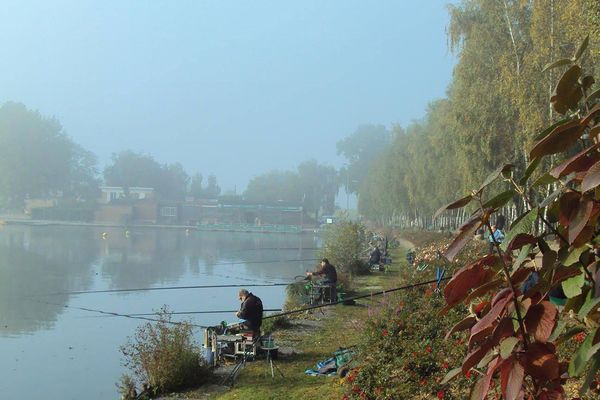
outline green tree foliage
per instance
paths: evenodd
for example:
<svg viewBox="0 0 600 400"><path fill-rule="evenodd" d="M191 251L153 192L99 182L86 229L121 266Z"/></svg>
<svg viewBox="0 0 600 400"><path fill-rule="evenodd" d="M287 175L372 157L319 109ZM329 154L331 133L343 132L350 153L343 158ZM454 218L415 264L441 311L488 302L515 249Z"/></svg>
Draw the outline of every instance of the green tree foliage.
<svg viewBox="0 0 600 400"><path fill-rule="evenodd" d="M197 173L192 176L190 185L189 194L193 197L197 199L213 199L218 198L221 193L221 189L217 182L216 175L209 175L208 178L207 184L205 187L203 184L203 177L201 173Z"/></svg>
<svg viewBox="0 0 600 400"><path fill-rule="evenodd" d="M120 186L125 188L134 187L149 187L155 189L157 193L160 197L172 200L180 200L184 198L186 194L189 181L189 177L180 163L160 165L152 156L133 152L130 150L125 150L117 154L113 154L112 163L104 168L104 174L105 184L112 186Z"/></svg>
<svg viewBox="0 0 600 400"><path fill-rule="evenodd" d="M315 160L311 160L301 163L298 167L298 176L299 186L302 192L304 208L314 210L316 219L318 219L320 209L327 213L333 213L335 206L335 198L339 188L337 172L334 167L320 164Z"/></svg>
<svg viewBox="0 0 600 400"><path fill-rule="evenodd" d="M218 197L221 192L221 187L217 184L217 180L215 175L209 175L207 185L203 192L205 197L213 199Z"/></svg>
<svg viewBox="0 0 600 400"><path fill-rule="evenodd" d="M571 57L582 39L590 33L589 51L593 56L600 53L599 2L592 0L525 2L514 0L464 0L449 7L450 20L448 31L450 47L458 58L446 99L431 102L424 118L413 123L405 129L393 128L392 143L371 167L359 190L359 211L372 220L432 224L431 215L439 207L457 196L466 195L492 171L509 160L521 172L532 160L525 149L534 142L541 126L547 126L556 116L556 111L549 107L547 99L554 93L556 80L566 67L542 72L545 66L562 57ZM591 73L599 73L591 57L583 59L582 66ZM538 195L547 195L554 187L545 185ZM517 212L525 206L519 201L513 205ZM461 219L468 215L468 211L454 214ZM551 160L542 160L546 167Z"/></svg>
<svg viewBox="0 0 600 400"><path fill-rule="evenodd" d="M461 365L462 372L478 371L480 376L471 391L471 399L485 399L490 391L499 391L505 399L528 398L566 399L565 386L567 379L581 377L579 394L584 395L591 388L600 367L600 322L598 281L600 277L598 265L600 201L598 188L600 184L600 101L591 88L594 79L580 63L587 48L587 37L569 56L549 65L546 70L562 70L550 100L551 107L556 116L553 124L534 140L527 156L534 160L546 159L548 166L540 171L558 188L547 197L539 196L535 200L527 188L540 186L531 180L532 171L544 164L537 162L521 174L510 164L502 166L491 174L467 196L444 207L440 211L473 205L476 209L444 252L445 257L452 261L481 227L492 234L491 218L510 199L503 194L515 192L528 207L512 224L502 244L494 242L493 252L467 264L455 273L444 289L445 311L462 303L474 305L480 312L473 312L451 329L450 334L464 330L469 334L468 352ZM568 352L569 359L563 361L558 351L574 334L582 332L581 344L577 350ZM504 180L504 192L489 196L494 180ZM560 298L565 305L563 314L557 306ZM535 229L542 224L543 230Z"/></svg>
<svg viewBox="0 0 600 400"><path fill-rule="evenodd" d="M336 267L339 272L353 274L365 274L369 272L369 268L366 262L362 258L363 251L367 246L365 238L365 228L361 223L343 220L338 223L328 226L324 233L324 247L321 252L321 256L326 258Z"/></svg>
<svg viewBox="0 0 600 400"><path fill-rule="evenodd" d="M283 201L303 204L305 209L315 213L317 219L321 210L326 213L333 213L335 206L335 197L339 188L337 171L333 167L318 163L316 160L309 160L302 163L298 166L297 171L271 171L253 178L249 183L244 195L246 199L255 201L270 202Z"/></svg>
<svg viewBox="0 0 600 400"><path fill-rule="evenodd" d="M97 189L96 161L93 155L73 142L56 119L44 117L37 112L29 110L21 103L6 103L0 109L0 204L19 208L25 198L45 198L59 195L86 198L94 197Z"/></svg>
<svg viewBox="0 0 600 400"><path fill-rule="evenodd" d="M72 145L72 161L70 167L71 181L68 193L73 197L89 201L95 201L98 197L100 180L98 176L97 160L95 155L91 152L76 144Z"/></svg>
<svg viewBox="0 0 600 400"><path fill-rule="evenodd" d="M172 164L166 164L162 166L161 171L160 179L155 188L157 192L170 199L183 200L186 195L189 182L189 177L183 167L180 163L176 163Z"/></svg>
<svg viewBox="0 0 600 400"><path fill-rule="evenodd" d="M190 188L189 193L194 198L198 199L203 197L203 185L202 187L203 178L202 174L198 173L195 173L191 178Z"/></svg>
<svg viewBox="0 0 600 400"><path fill-rule="evenodd" d="M112 156L112 163L104 168L104 179L106 184L111 186L134 187L156 187L159 178L162 172L161 166L152 156L136 153L131 150L126 150Z"/></svg>
<svg viewBox="0 0 600 400"><path fill-rule="evenodd" d="M348 164L340 173L340 183L345 186L347 185L346 190L350 193L358 193L360 186L366 178L368 170L374 160L383 153L389 144L391 139L390 132L382 125L375 125L370 124L359 126L354 133L337 143L337 151L338 155L343 155Z"/></svg>
<svg viewBox="0 0 600 400"><path fill-rule="evenodd" d="M301 202L302 195L299 183L299 177L297 173L290 171L277 171L275 170L255 177L250 181L244 195L246 199L259 202L269 202L281 200L288 202Z"/></svg>

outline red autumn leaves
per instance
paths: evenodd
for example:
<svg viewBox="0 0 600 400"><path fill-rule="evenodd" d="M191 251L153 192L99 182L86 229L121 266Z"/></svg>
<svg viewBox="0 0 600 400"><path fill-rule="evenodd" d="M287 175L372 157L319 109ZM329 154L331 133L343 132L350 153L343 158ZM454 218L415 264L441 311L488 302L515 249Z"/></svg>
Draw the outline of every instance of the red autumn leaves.
<svg viewBox="0 0 600 400"><path fill-rule="evenodd" d="M473 387L473 398L485 399L496 373L500 379L500 385L504 399L515 399L522 395L524 376L529 375L541 387L549 385L554 387L554 382L560 379L560 368L554 345L547 342L556 324L558 311L555 306L547 301L532 302L530 298L525 299L517 292L518 298L514 299L514 292L509 288L499 289L491 301L481 301L476 308L478 316L469 316L453 327L449 334L462 330L469 330L469 351L462 364L463 373L467 373L476 366L488 369ZM489 292L498 290L497 271L496 265L499 260L497 256L488 255L458 270L443 291L448 309L470 298L471 293L477 292L481 297L487 296ZM509 246L514 248L533 243L532 236L522 235L513 240ZM524 332L512 323L516 314L515 299L519 307L523 318ZM514 276L520 281L526 278L530 271L522 276ZM496 282L495 287L487 283ZM484 292L480 288L485 287Z"/></svg>

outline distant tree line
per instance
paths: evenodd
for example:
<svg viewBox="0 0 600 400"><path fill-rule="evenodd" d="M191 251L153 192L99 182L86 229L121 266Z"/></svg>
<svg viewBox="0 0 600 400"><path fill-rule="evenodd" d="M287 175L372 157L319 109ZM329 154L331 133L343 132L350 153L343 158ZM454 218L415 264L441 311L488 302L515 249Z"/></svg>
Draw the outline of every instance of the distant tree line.
<svg viewBox="0 0 600 400"><path fill-rule="evenodd" d="M316 160L309 160L300 164L295 171L284 171L274 170L255 177L250 181L244 194L245 199L258 202L289 202L302 205L305 211L312 212L317 220L322 213L333 214L335 206L335 200L339 186L338 172L334 167L318 163Z"/></svg>
<svg viewBox="0 0 600 400"><path fill-rule="evenodd" d="M464 211L434 221L430 218L437 208L476 189L489 173L505 162L510 162L523 172L530 161L526 152L541 128L549 125L556 117L548 106L548 100L555 89L554 84L567 67L553 69L542 73L545 65L559 58L571 57L586 35L590 35L589 56L585 58L584 69L598 74L600 67L600 4L597 0L560 0L528 2L508 0L465 0L449 7L450 21L448 28L449 43L458 58L446 98L434 101L429 106L425 117L405 128L393 127L391 143L375 162L370 164L367 175L359 189L359 210L365 217L384 223L454 226L467 215ZM505 213L515 215L522 205L517 201L508 206ZM539 195L546 195L553 187L547 184Z"/></svg>
<svg viewBox="0 0 600 400"><path fill-rule="evenodd" d="M76 143L64 131L57 119L42 116L39 112L28 110L24 104L8 102L0 107L0 207L15 209L21 208L25 199L60 199L71 204L84 204L93 205L98 197L100 185L124 187L126 192L132 187L153 187L159 199L182 200L187 196L197 199L215 199L222 193L215 175L210 175L204 180L203 174L197 173L190 176L180 163L160 163L150 155L127 150L112 155L111 161L100 174L96 157ZM335 199L339 186L339 174L335 168L310 160L300 164L295 171L274 171L252 178L243 196L233 196L237 200L241 198L259 202L284 202L302 205L317 217L323 212L333 213Z"/></svg>
<svg viewBox="0 0 600 400"><path fill-rule="evenodd" d="M133 152L129 149L113 155L111 164L105 167L103 176L106 184L110 186L118 186L126 188L133 187L152 187L161 198L172 200L183 200L187 195L197 198L206 198L213 199L220 195L221 190L214 175L209 175L207 184L203 185L203 177L199 172L190 177L180 163L166 164L159 164L152 156Z"/></svg>
<svg viewBox="0 0 600 400"><path fill-rule="evenodd" d="M274 170L255 177L250 181L244 194L244 198L254 201L263 201L274 202L281 201L302 204L305 210L314 215L317 221L322 214L333 214L335 210L335 201L340 187L344 187L347 193L357 193L365 179L370 167L391 143L391 133L382 125L365 124L360 126L350 135L337 143L337 153L347 160L346 164L338 170L332 166L320 163L315 160L310 160L300 163L295 171Z"/></svg>
<svg viewBox="0 0 600 400"><path fill-rule="evenodd" d="M55 195L71 196L79 198L88 199L95 196L99 181L97 174L96 159L94 155L74 142L64 132L59 122L54 118L43 117L37 112L28 110L21 104L9 102L0 107L0 204L11 207L22 205L25 198L45 198Z"/></svg>
<svg viewBox="0 0 600 400"><path fill-rule="evenodd" d="M465 210L435 221L430 217L441 205L475 188L489 172L505 162L513 162L518 169L524 169L530 161L525 150L533 141L540 127L547 125L556 117L546 103L554 88L553 83L563 71L559 68L542 73L544 66L552 60L571 55L586 34L590 35L590 57L585 58L584 68L598 75L600 66L592 61L600 59L600 2L593 0L554 0L546 2L524 2L513 0L465 0L449 7L450 19L448 34L450 46L458 58L446 98L431 102L424 118L407 127L393 126L389 132L383 125L363 125L337 144L337 152L347 160L340 170L313 160L305 161L292 171L275 170L257 176L250 181L243 195L246 200L275 202L282 201L302 204L315 215L334 212L336 195L340 187L358 196L360 213L371 220L386 223L428 225L436 224L455 225L465 216ZM139 186L153 187L162 199L183 199L186 195L198 198L216 198L221 192L216 177L210 174L205 181L199 172L189 176L180 163L160 164L152 156L127 150L115 154L100 176L95 155L77 144L66 134L57 119L44 117L21 104L7 103L0 107L0 206L18 207L27 198L42 198L58 194L83 201L96 197L99 184L128 187ZM510 205L507 213L516 215L522 205L517 202Z"/></svg>
<svg viewBox="0 0 600 400"><path fill-rule="evenodd" d="M141 154L128 150L113 155L111 162L100 175L95 155L74 142L65 132L57 119L42 116L39 112L26 109L25 105L8 101L0 107L0 207L15 209L21 208L25 199L43 199L56 198L74 204L94 204L99 195L99 186L103 183L110 186L133 187L153 187L160 198L172 200L182 200L188 195L198 198L215 198L220 195L221 190L214 175L209 175L206 184L199 172L190 177L180 163L161 164L149 155Z"/></svg>
<svg viewBox="0 0 600 400"><path fill-rule="evenodd" d="M215 199L222 193L215 175L210 175L204 180L203 174L197 173L190 176L180 163L160 163L150 155L127 150L112 155L111 161L100 175L96 157L76 143L68 136L55 118L44 117L37 111L28 110L23 104L9 102L0 107L0 207L20 209L25 199L45 199L54 198L73 201L69 204L94 204L99 195L99 185L124 187L126 192L132 187L152 187L160 199L183 200L187 195L196 199ZM322 212L333 213L335 199L339 185L338 171L333 167L321 164L313 159L300 164L295 171L274 171L252 178L243 196L246 200L261 202L284 202L301 204L317 216Z"/></svg>

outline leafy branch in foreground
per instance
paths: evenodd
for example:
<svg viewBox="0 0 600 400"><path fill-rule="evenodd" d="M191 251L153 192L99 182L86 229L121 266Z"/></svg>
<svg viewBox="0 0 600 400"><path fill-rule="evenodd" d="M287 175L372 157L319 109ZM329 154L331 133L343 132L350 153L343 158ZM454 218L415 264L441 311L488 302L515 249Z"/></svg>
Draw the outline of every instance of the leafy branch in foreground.
<svg viewBox="0 0 600 400"><path fill-rule="evenodd" d="M600 107L597 92L589 93L595 81L578 63L587 48L587 37L572 57L549 64L545 69L566 67L551 98L552 108L563 118L539 134L529 153L530 164L520 177L516 177L516 168L510 164L503 165L491 174L480 188L437 211L436 216L447 210L475 205L475 213L459 228L459 233L444 254L452 261L480 228L491 230L490 220L500 208L517 196L527 208L512 224L503 243L494 242L494 252L476 260L458 270L444 289L446 303L445 312L461 303L476 304L479 313L468 315L449 332L469 330L468 350L461 367L462 372L476 371L480 376L471 390L471 399L484 399L491 390L500 390L504 399L566 399L564 386L568 379L583 377L580 394L587 392L600 366L600 290L598 286L600 243L598 224L600 209ZM560 361L556 348L584 328L588 334L570 360ZM550 195L536 202L531 195L542 184L552 187ZM496 195L487 194L494 182L501 178L509 186L507 190ZM561 160L532 183L531 178L537 168ZM567 303L559 314L556 297L561 288ZM576 322L574 329L566 330L564 314L569 314Z"/></svg>

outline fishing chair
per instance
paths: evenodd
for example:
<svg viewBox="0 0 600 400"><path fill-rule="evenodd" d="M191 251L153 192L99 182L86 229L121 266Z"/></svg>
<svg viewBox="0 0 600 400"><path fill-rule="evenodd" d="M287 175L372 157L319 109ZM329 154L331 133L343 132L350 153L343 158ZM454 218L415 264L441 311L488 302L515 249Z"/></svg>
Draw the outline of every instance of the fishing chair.
<svg viewBox="0 0 600 400"><path fill-rule="evenodd" d="M258 344L263 336L254 336L249 344L247 340L242 340L242 344L239 355L243 356L237 361L237 363L230 373L222 380L221 385L229 385L229 381L232 388L234 386L235 380L241 371L242 368L245 367L247 361L249 357L256 358L256 351Z"/></svg>
<svg viewBox="0 0 600 400"><path fill-rule="evenodd" d="M336 284L312 284L310 290L310 305L318 304L322 304L334 302L337 300L336 288Z"/></svg>

